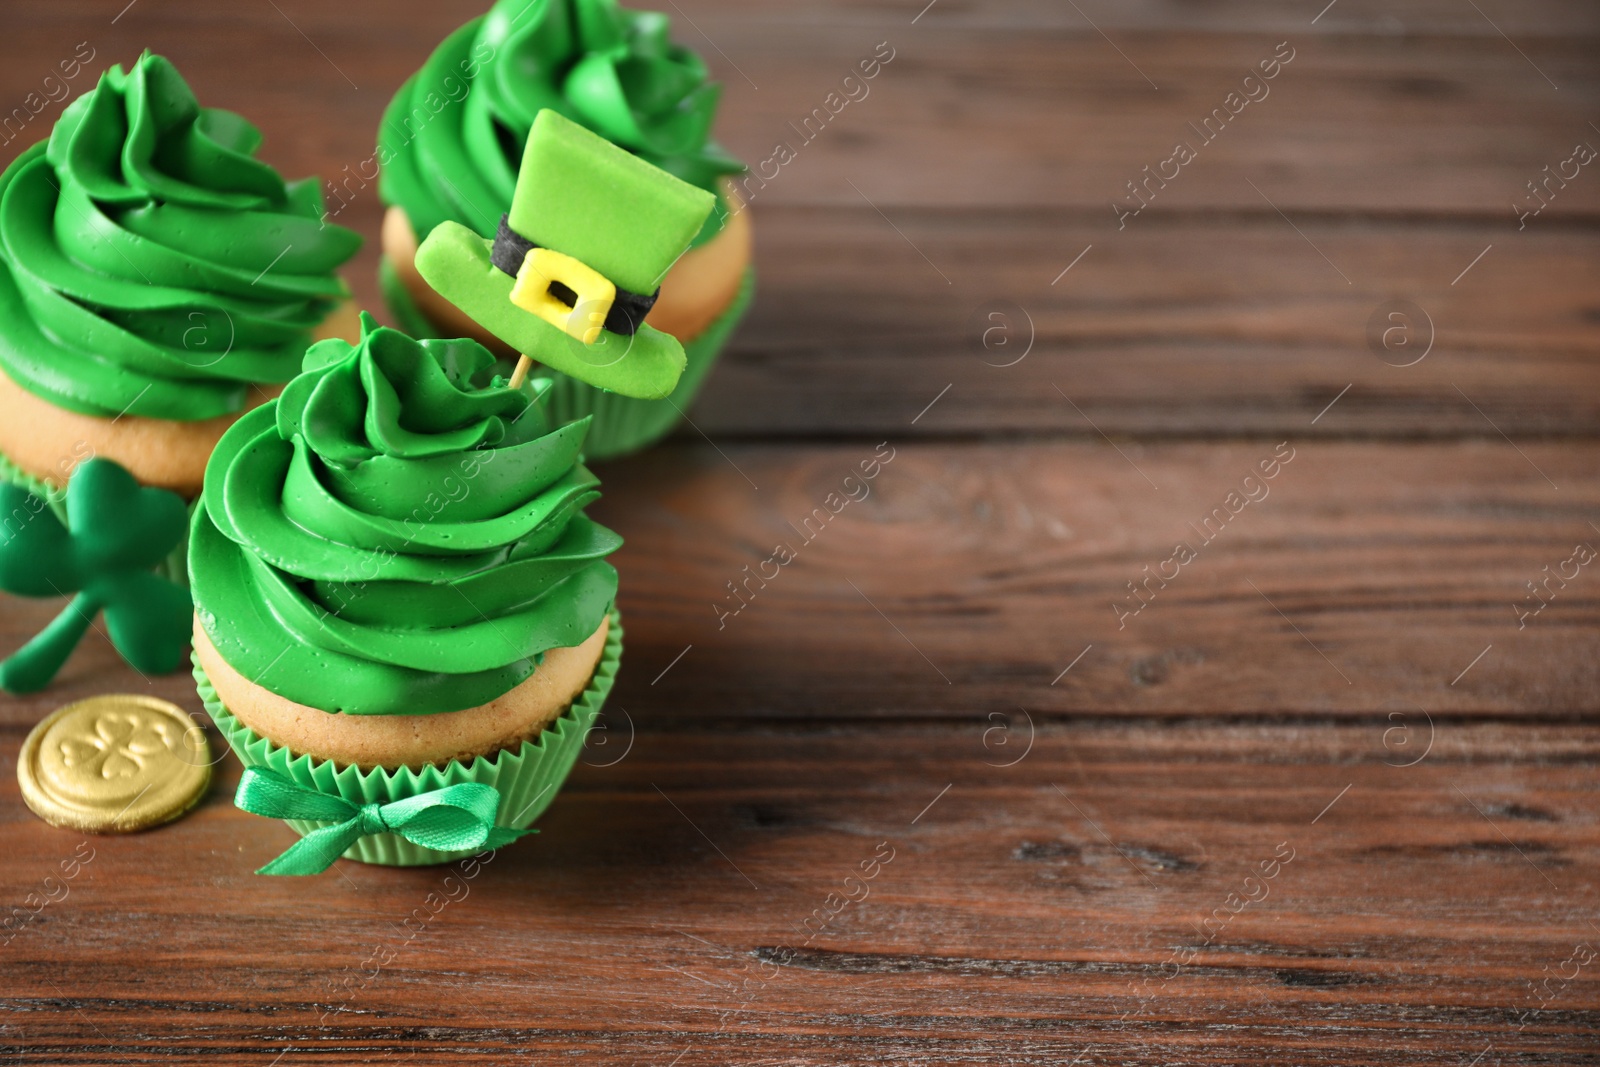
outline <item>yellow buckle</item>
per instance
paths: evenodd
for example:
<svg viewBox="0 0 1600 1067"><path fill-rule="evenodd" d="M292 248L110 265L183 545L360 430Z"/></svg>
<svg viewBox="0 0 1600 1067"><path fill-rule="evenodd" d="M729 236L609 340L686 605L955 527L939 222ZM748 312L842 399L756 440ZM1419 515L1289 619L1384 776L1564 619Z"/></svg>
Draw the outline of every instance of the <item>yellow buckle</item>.
<svg viewBox="0 0 1600 1067"><path fill-rule="evenodd" d="M588 345L598 342L615 299L616 291L613 283L581 261L548 248L538 247L528 251L511 291L510 298L513 304L534 314ZM575 295L575 303L571 306L551 290L557 282Z"/></svg>

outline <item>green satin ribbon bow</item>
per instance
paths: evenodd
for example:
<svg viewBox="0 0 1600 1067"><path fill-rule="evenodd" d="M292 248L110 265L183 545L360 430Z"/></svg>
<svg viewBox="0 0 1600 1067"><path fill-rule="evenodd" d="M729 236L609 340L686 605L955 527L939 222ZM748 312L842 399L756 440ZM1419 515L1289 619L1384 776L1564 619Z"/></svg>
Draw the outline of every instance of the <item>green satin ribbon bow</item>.
<svg viewBox="0 0 1600 1067"><path fill-rule="evenodd" d="M473 783L453 785L387 804L369 803L359 806L341 797L320 793L271 771L251 767L244 772L235 795L235 806L250 813L281 819L327 821L337 824L312 831L256 873L271 875L313 875L326 870L361 837L392 831L420 846L447 852L483 848L498 848L536 830L507 828L494 825L501 797L495 787Z"/></svg>

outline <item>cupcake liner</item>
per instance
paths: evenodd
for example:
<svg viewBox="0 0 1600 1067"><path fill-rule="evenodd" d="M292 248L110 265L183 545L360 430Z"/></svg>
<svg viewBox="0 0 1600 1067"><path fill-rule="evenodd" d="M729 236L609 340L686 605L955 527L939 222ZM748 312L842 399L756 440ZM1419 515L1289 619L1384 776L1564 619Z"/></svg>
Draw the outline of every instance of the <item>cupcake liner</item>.
<svg viewBox="0 0 1600 1067"><path fill-rule="evenodd" d="M316 791L341 797L354 804L388 803L452 785L474 782L489 785L501 791L498 825L519 829L529 826L546 810L576 761L589 731L614 683L624 640L619 616L614 610L602 655L590 683L566 713L516 750L504 750L491 757L479 756L468 763L453 759L443 766L427 765L418 772L409 768L368 770L294 753L256 733L226 710L196 657L193 674L204 706L243 765L268 769ZM447 863L482 850L447 852L423 847L391 832L361 838L343 855L347 858L386 866L420 866ZM287 825L303 836L330 823L287 819Z"/></svg>
<svg viewBox="0 0 1600 1067"><path fill-rule="evenodd" d="M535 372L555 382L543 401L553 421L562 425L592 415L593 419L584 448L590 460L606 460L646 448L667 435L679 422L696 397L724 345L749 308L754 296L755 271L747 267L737 296L711 325L684 345L687 366L673 393L664 400L643 400L614 394L547 368ZM416 338L438 337L439 331L413 303L387 257L380 263L380 282L388 306L403 330Z"/></svg>
<svg viewBox="0 0 1600 1067"><path fill-rule="evenodd" d="M0 480L16 485L44 500L64 526L69 522L65 488L58 488L24 471L0 452ZM185 522L183 535L177 545L155 569L155 573L185 588L189 585L187 559L187 552L190 523ZM191 519L197 503L189 502L186 515Z"/></svg>
<svg viewBox="0 0 1600 1067"><path fill-rule="evenodd" d="M15 485L44 500L64 525L67 521L66 494L65 488L58 488L26 472L16 465L4 454L0 452L0 480Z"/></svg>

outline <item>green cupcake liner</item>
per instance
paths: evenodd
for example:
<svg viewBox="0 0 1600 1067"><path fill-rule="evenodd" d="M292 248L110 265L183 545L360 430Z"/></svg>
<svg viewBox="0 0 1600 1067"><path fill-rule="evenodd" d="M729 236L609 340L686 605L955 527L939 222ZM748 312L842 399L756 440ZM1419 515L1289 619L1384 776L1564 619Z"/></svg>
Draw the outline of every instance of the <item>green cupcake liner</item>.
<svg viewBox="0 0 1600 1067"><path fill-rule="evenodd" d="M494 787L502 794L497 824L518 829L525 828L543 814L568 775L614 683L622 652L623 634L619 616L614 610L605 645L593 678L569 710L537 736L514 750L504 750L491 757L478 756L469 763L453 760L443 766L429 765L420 770L375 768L368 770L296 754L257 734L226 710L195 656L193 674L204 706L243 765L271 770L317 792L341 797L354 804L388 803L456 784L479 783ZM362 838L343 855L347 858L387 866L424 866L451 862L482 850L447 852L423 847L390 832ZM303 836L330 823L287 819L287 825Z"/></svg>
<svg viewBox="0 0 1600 1067"><path fill-rule="evenodd" d="M64 526L69 522L65 488L58 488L24 471L0 452L0 480L16 485L44 500ZM183 535L178 544L154 570L156 574L186 588L189 584L187 560L188 533L190 524L185 522ZM196 503L190 501L187 515L192 518Z"/></svg>
<svg viewBox="0 0 1600 1067"><path fill-rule="evenodd" d="M543 401L553 421L562 425L590 415L594 416L584 447L588 459L604 460L644 449L671 433L695 398L725 344L754 301L755 269L747 267L737 296L724 312L702 333L684 345L687 365L674 392L664 400L641 400L608 392L546 367L535 372L555 382ZM440 331L415 305L386 257L380 262L380 284L391 313L404 331L418 338L440 337Z"/></svg>
<svg viewBox="0 0 1600 1067"><path fill-rule="evenodd" d="M0 452L0 481L16 485L37 497L45 500L57 517L64 525L67 521L66 494L65 488L58 488L26 472L16 465L4 454Z"/></svg>

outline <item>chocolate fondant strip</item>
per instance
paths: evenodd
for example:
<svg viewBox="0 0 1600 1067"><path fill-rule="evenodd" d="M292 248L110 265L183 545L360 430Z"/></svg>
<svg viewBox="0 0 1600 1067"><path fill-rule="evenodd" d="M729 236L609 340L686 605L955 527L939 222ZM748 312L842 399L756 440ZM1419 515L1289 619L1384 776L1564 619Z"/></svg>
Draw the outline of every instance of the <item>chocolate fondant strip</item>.
<svg viewBox="0 0 1600 1067"><path fill-rule="evenodd" d="M649 295L640 294L617 287L614 302L604 324L604 330L625 336L632 336L642 324L660 295L660 289ZM529 251L539 246L512 230L508 215L502 215L491 252L491 261L496 268L513 278L517 276ZM565 301L575 301L575 294L564 286L552 290Z"/></svg>

